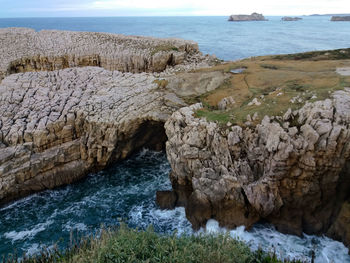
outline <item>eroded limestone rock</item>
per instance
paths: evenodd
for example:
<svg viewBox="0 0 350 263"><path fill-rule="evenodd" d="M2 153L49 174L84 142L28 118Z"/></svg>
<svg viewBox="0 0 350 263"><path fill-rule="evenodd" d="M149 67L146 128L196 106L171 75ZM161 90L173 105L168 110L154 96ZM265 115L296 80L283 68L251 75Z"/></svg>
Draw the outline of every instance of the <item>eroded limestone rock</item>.
<svg viewBox="0 0 350 263"><path fill-rule="evenodd" d="M104 33L63 31L53 30L45 30L38 32L28 28L4 28L0 30L0 52L1 56L0 65L0 81L6 76L10 74L30 71L57 70L71 67L84 66L98 66L110 70L116 70L124 72L132 72L136 73L145 72L159 72L164 70L169 66L181 65L199 63L205 59L213 59L211 58L202 56L198 49L198 45L194 42L180 39L163 39L147 37L128 36Z"/></svg>
<svg viewBox="0 0 350 263"><path fill-rule="evenodd" d="M141 147L152 147L161 149L166 139L163 126L170 114L184 104L175 94L165 91L160 91L152 74L146 73L136 74L105 70L97 67L84 67L48 72L35 72L15 74L6 77L0 85L0 139L2 147L0 149L0 204L36 191L55 187L59 185L70 183L95 169L100 169L114 161L125 158Z"/></svg>
<svg viewBox="0 0 350 263"><path fill-rule="evenodd" d="M194 78L188 71L218 62L214 57L201 55L195 42L178 39L162 39L101 33L46 30L38 32L27 28L6 28L0 30L0 205L33 192L73 182L93 170L101 169L113 162L125 158L142 147L161 149L165 142L164 123L172 112L185 105L178 85L173 85L175 72L181 71L185 80ZM205 78L206 84L198 88L205 92L208 87L215 89L225 77L218 73L198 75L198 79ZM167 88L168 83L173 89Z"/></svg>
<svg viewBox="0 0 350 263"><path fill-rule="evenodd" d="M179 186L193 188L186 209L187 216L196 228L204 225L208 219L213 218L219 221L222 226L233 227L243 225L248 227L262 219L274 224L279 231L300 235L304 232L311 234L326 233L337 216L344 201L349 198L350 174L348 167L350 160L350 89L334 92L332 99L307 104L299 110L286 113L283 118L270 118L266 115L258 126L224 128L215 123L194 117L194 112L203 106L198 104L183 108L173 114L165 126L168 139L166 146L168 158L172 168L171 178L175 191ZM344 225L349 229L348 219L343 216L348 214L344 206L332 233ZM347 234L342 234L343 241L347 239Z"/></svg>

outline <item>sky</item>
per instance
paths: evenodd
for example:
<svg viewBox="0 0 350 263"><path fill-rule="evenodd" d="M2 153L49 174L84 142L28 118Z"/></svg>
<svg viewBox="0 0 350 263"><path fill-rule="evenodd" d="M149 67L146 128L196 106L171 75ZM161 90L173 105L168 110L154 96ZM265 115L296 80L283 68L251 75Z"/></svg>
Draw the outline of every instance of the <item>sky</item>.
<svg viewBox="0 0 350 263"><path fill-rule="evenodd" d="M350 0L242 0L148 0L0 0L0 17L37 17L102 16L193 16L220 15L227 16L231 14L249 14L253 12L263 13L265 15L299 15L339 13L350 13Z"/></svg>

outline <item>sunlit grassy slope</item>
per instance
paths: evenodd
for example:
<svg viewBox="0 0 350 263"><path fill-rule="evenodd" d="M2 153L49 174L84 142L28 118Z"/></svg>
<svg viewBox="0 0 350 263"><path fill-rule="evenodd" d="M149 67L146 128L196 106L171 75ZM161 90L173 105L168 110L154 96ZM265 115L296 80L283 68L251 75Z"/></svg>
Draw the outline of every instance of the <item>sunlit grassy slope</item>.
<svg viewBox="0 0 350 263"><path fill-rule="evenodd" d="M260 120L266 115L273 116L277 116L282 115L289 107L293 110L301 107L308 101L310 102L329 98L333 91L350 86L350 76L342 76L335 72L337 68L346 67L350 67L350 49L313 52L287 55L256 57L234 62L227 63L206 69L201 69L201 71L220 71L229 72L233 69L242 68L246 70L239 74L234 74L217 89L197 97L192 97L187 99L189 103L199 102L203 102L204 108L197 111L197 116L201 117L205 117L209 120L224 123L229 122L239 124L245 123L248 114L252 116L257 113ZM223 98L233 96L235 103L231 108L221 111L216 107ZM248 105L255 97L260 105Z"/></svg>

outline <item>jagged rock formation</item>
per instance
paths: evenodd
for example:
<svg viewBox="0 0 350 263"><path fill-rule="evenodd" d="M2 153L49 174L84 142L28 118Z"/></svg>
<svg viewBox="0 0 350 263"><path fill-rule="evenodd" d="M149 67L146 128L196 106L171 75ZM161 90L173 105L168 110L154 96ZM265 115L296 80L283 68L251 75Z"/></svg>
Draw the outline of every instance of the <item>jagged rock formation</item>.
<svg viewBox="0 0 350 263"><path fill-rule="evenodd" d="M69 183L85 175L90 171L96 169L101 169L113 161L122 159L144 146L161 149L166 139L163 126L169 115L179 107L184 106L183 102L172 93L164 91L159 91L158 86L154 81L156 77L146 73L137 74L109 71L94 67L87 67L48 72L44 72L15 74L5 78L0 86L0 109L1 113L0 126L0 204L32 192Z"/></svg>
<svg viewBox="0 0 350 263"><path fill-rule="evenodd" d="M331 19L331 21L350 21L350 16L332 16Z"/></svg>
<svg viewBox="0 0 350 263"><path fill-rule="evenodd" d="M299 110L286 112L284 116L271 118L265 116L261 123L255 126L246 126L220 127L218 124L194 117L194 112L203 106L197 104L183 108L173 114L165 126L168 139L166 146L168 158L172 168L171 179L176 195L188 196L185 206L187 216L195 228L203 226L210 217L218 220L220 224L231 228L241 225L249 227L260 220L265 220L275 225L279 231L300 235L304 232L311 234L327 233L349 244L349 234L342 230L344 223L349 230L348 206L341 208L343 202L349 198L350 176L350 88L335 92L332 99L307 104ZM181 193L184 188L188 193Z"/></svg>
<svg viewBox="0 0 350 263"><path fill-rule="evenodd" d="M303 19L299 17L290 17L284 16L286 17L282 17L281 20L284 21L298 21Z"/></svg>
<svg viewBox="0 0 350 263"><path fill-rule="evenodd" d="M228 20L229 21L237 21L235 22L244 21L267 21L267 20L262 14L254 13L250 14L252 15L231 15Z"/></svg>
<svg viewBox="0 0 350 263"><path fill-rule="evenodd" d="M165 143L164 123L173 112L186 105L175 93L179 84L173 85L175 71L191 70L215 61L213 57L201 55L195 42L175 39L160 39L144 37L130 37L112 34L58 31L39 31L22 28L0 29L0 118L0 205L31 193L73 182L91 171L101 169L113 162L125 158L142 147L161 149ZM211 80L220 85L225 76L219 72L204 77L207 81L201 84L204 93L208 88L216 89ZM192 77L191 73L183 72L177 76L185 82Z"/></svg>
<svg viewBox="0 0 350 263"><path fill-rule="evenodd" d="M81 66L98 66L110 70L116 70L124 72L159 72L164 70L169 66L190 63L194 60L202 57L198 49L198 45L194 42L177 39L162 39L147 37L127 36L104 33L80 32L45 30L38 32L28 28L5 28L0 30L0 52L1 56L0 65L0 81L8 74L31 71L56 70L72 67Z"/></svg>

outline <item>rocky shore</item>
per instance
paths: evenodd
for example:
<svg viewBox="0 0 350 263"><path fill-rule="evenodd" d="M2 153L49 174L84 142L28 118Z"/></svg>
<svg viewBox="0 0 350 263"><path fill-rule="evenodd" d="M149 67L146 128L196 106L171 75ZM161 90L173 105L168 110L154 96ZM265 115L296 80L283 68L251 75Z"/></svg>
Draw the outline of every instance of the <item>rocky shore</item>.
<svg viewBox="0 0 350 263"><path fill-rule="evenodd" d="M5 28L0 30L0 53L2 58L0 62L0 80L9 74L32 71L58 70L71 67L98 66L112 71L117 70L123 72L130 72L134 73L147 72L160 72L165 70L168 66L172 66L191 63L197 59L196 55L199 55L198 45L194 42L177 39L161 39L146 37L128 36L104 33L81 32L77 32L50 30L45 30L38 32L32 29L26 28Z"/></svg>
<svg viewBox="0 0 350 263"><path fill-rule="evenodd" d="M228 20L229 21L233 21L237 22L244 21L267 21L267 20L262 14L254 13L250 14L252 15L231 15Z"/></svg>
<svg viewBox="0 0 350 263"><path fill-rule="evenodd" d="M185 206L187 217L195 228L203 227L209 219L215 218L223 227L234 228L243 224L249 229L254 223L265 222L273 224L279 231L300 236L304 233L311 234L324 234L350 245L350 220L349 199L350 175L349 171L350 157L350 89L348 85L347 71L349 67L337 67L347 60L338 61L334 54L345 54L346 50L316 52L310 56L306 56L302 62L289 61L291 55L263 57L255 61L245 60L226 65L226 70L244 66L246 71L234 75L222 88L202 97L202 102L179 110L167 121L165 126L168 139L166 146L167 156L172 168L170 177L173 187L173 192L160 192L157 196L158 204L169 207ZM321 92L325 78L339 86L333 90L329 87ZM305 67L314 69L307 72L307 81L303 80ZM312 81L317 78L320 82ZM221 106L225 100L225 107ZM296 78L301 80L295 83Z"/></svg>
<svg viewBox="0 0 350 263"><path fill-rule="evenodd" d="M279 231L299 235L303 233L314 234L328 233L331 237L336 237L349 245L349 207L348 203L350 182L349 170L350 160L350 88L335 92L332 99L307 104L299 110L294 111L288 110L282 118L270 118L266 116L256 127L235 126L223 128L214 123L194 116L195 111L201 108L201 103L180 109L165 124L168 140L166 146L168 159L172 168L171 179L177 196L185 196L187 201L181 201L181 205L185 204L187 216L195 228L203 227L208 219L215 218L223 226L233 228L242 225L250 227L255 223L263 220L275 225Z"/></svg>
<svg viewBox="0 0 350 263"><path fill-rule="evenodd" d="M182 40L124 36L100 33L56 31L42 31L20 28L0 29L0 111L0 205L38 191L70 183L129 156L143 147L160 150L165 147L172 170L170 177L174 190L156 193L158 204L165 209L185 205L187 217L196 229L205 225L208 219L215 219L223 226L232 228L242 225L249 227L261 221L273 223L279 231L300 235L304 232L310 234L326 234L350 246L350 210L349 201L350 173L350 94L347 57L350 50L341 50L296 54L299 62L291 55L266 57L224 64L212 57L201 54L196 43Z"/></svg>
<svg viewBox="0 0 350 263"><path fill-rule="evenodd" d="M1 54L0 74L4 78L0 83L0 205L40 190L49 189L75 181L92 171L101 169L113 162L127 157L132 153L143 147L162 149L166 140L163 124L175 110L186 105L181 98L171 90L166 89L167 84L175 89L182 83L173 83L172 72L195 68L212 63L215 59L201 54L196 43L182 40L129 37L111 34L57 31L44 31L36 32L30 29L12 28L0 30ZM210 80L221 77L211 75L207 79L204 89ZM170 77L169 81L164 79L159 79L160 75Z"/></svg>

